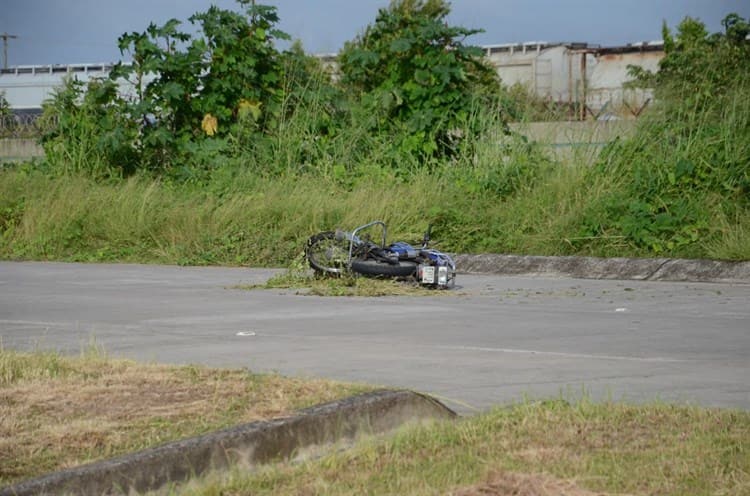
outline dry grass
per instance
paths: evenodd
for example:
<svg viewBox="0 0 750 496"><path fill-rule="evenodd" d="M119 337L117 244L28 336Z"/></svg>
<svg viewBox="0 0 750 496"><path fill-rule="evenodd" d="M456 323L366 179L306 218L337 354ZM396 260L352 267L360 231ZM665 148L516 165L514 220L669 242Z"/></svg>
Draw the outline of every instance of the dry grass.
<svg viewBox="0 0 750 496"><path fill-rule="evenodd" d="M416 282L387 279L377 279L352 276L338 277L321 277L285 278L283 274L279 277L273 278L259 288L272 289L293 289L296 294L320 296L350 296L369 297L392 296L434 296L448 293L442 290L429 289L419 286Z"/></svg>
<svg viewBox="0 0 750 496"><path fill-rule="evenodd" d="M81 357L64 357L54 353L20 353L0 349L0 486L52 471L241 423L286 415L297 409L359 392L365 388L323 380L290 378L273 375L252 374L246 370L219 370L193 366L144 365L129 361L109 359L99 354L89 353Z"/></svg>
<svg viewBox="0 0 750 496"><path fill-rule="evenodd" d="M300 464L281 464L250 474L237 471L225 476L215 475L180 490L179 494L214 495L352 495L356 494L423 495L449 494L458 495L576 496L637 494L642 495L750 495L750 412L657 404L635 405L612 403L593 403L585 399L575 403L559 400L520 404L459 421L403 429L391 438L366 440L350 450Z"/></svg>
<svg viewBox="0 0 750 496"><path fill-rule="evenodd" d="M450 294L460 294L455 291L447 291L440 289L431 289L420 285L412 279L373 278L348 274L340 277L315 274L307 268L300 255L285 271L271 278L263 284L255 285L236 286L232 289L289 289L300 295L331 296L352 296L369 297L392 296L432 296Z"/></svg>
<svg viewBox="0 0 750 496"><path fill-rule="evenodd" d="M268 279L265 283L246 286L235 286L234 289L289 289L300 295L327 296L361 296L365 297L388 296L422 296L459 295L464 294L454 289L449 290L432 288L420 285L414 278L377 278L361 276L351 273L338 276L329 274L318 274L309 269L303 254L299 254L288 266L286 270Z"/></svg>
<svg viewBox="0 0 750 496"><path fill-rule="evenodd" d="M489 475L485 481L471 486L465 487L449 494L453 496L605 496L605 493L599 492L595 493L581 488L573 481L563 481L547 475L537 474L533 475L508 472L497 472Z"/></svg>

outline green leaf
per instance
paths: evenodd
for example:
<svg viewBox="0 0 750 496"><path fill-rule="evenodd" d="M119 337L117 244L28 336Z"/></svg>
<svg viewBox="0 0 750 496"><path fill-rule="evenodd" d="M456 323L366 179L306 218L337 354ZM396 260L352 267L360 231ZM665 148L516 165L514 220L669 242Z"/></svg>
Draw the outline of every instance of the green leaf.
<svg viewBox="0 0 750 496"><path fill-rule="evenodd" d="M411 49L413 43L412 39L405 38L401 38L393 41L390 46L390 51L395 52L405 52Z"/></svg>

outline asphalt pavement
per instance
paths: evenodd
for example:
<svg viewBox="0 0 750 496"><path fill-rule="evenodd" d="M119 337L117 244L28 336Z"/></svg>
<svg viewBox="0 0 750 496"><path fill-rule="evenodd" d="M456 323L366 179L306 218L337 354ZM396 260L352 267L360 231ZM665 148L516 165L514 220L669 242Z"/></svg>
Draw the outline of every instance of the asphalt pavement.
<svg viewBox="0 0 750 496"><path fill-rule="evenodd" d="M408 388L432 394L463 414L529 398L580 397L583 393L597 400L660 401L750 409L750 284L567 279L563 278L459 274L457 288L427 297L336 298L300 295L288 290L246 290L238 287L262 282L277 271L266 269L125 265L0 262L0 340L2 347L14 349L53 349L76 354L93 340L113 356L156 362L232 367Z"/></svg>

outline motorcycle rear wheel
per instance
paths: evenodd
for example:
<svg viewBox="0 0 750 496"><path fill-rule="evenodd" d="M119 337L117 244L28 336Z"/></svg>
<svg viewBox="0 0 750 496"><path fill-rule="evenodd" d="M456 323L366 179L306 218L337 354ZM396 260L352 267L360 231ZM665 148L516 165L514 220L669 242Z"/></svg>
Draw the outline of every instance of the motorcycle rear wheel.
<svg viewBox="0 0 750 496"><path fill-rule="evenodd" d="M305 255L311 267L318 272L338 275L344 273L347 269L349 241L345 239L337 239L336 233L332 231L325 231L314 235L309 238L306 244L305 251Z"/></svg>

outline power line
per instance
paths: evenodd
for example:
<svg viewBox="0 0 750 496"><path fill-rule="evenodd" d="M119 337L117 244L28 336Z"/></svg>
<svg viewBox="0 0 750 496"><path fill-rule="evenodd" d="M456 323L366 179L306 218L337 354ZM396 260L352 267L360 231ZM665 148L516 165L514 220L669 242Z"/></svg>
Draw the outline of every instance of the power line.
<svg viewBox="0 0 750 496"><path fill-rule="evenodd" d="M16 35L11 35L6 32L1 34L0 33L0 38L4 39L3 40L3 44L4 60L3 68L6 69L8 68L8 59L7 48L9 39L15 39L19 37Z"/></svg>

